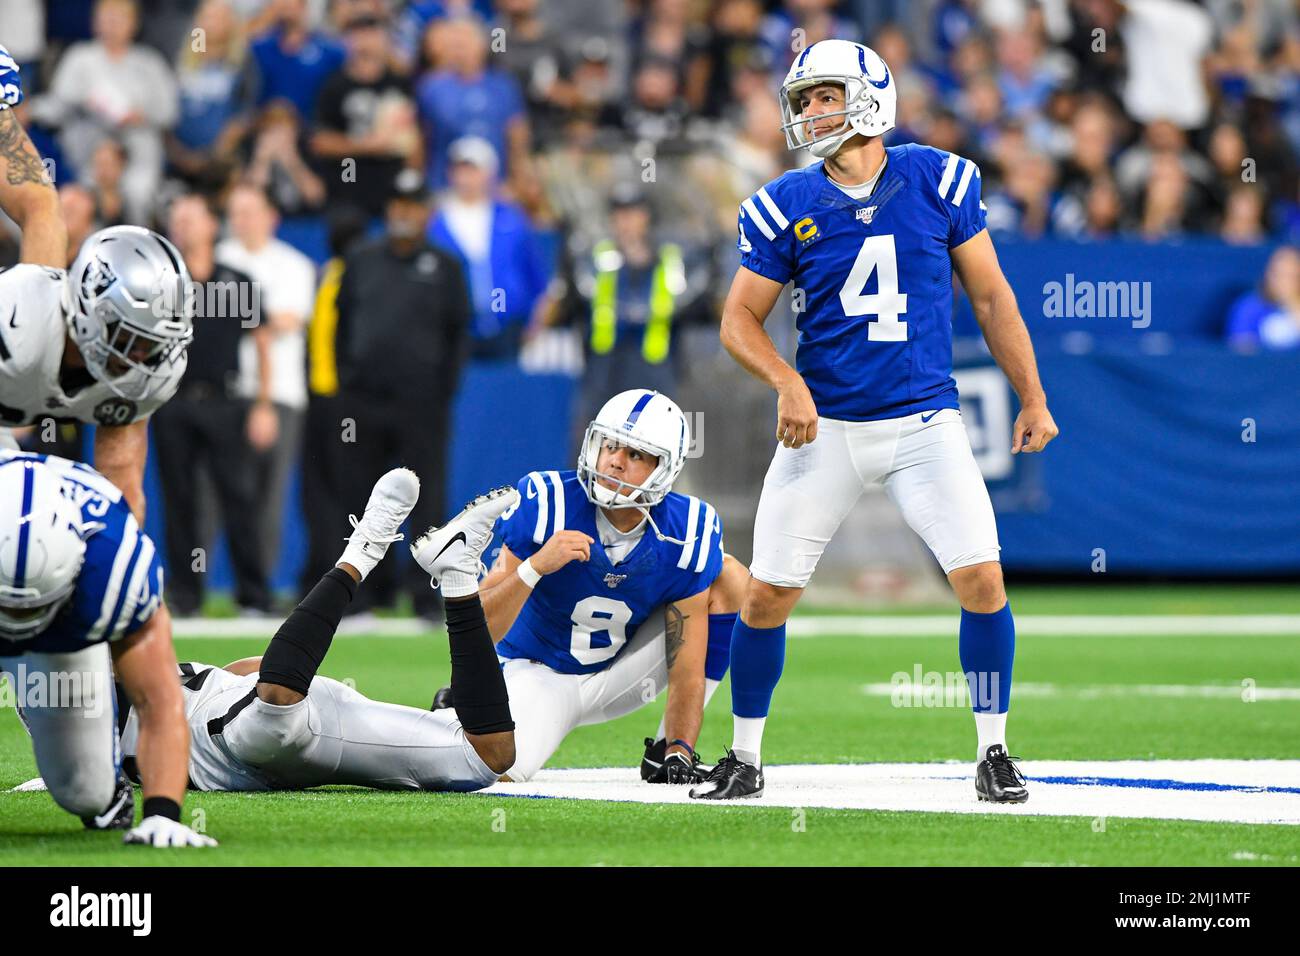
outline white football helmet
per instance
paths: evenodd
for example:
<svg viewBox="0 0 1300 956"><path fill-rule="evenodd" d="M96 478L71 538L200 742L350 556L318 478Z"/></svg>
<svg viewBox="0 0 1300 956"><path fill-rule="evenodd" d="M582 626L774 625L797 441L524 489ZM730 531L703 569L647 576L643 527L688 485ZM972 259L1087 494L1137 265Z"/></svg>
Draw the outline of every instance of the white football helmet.
<svg viewBox="0 0 1300 956"><path fill-rule="evenodd" d="M853 135L878 136L894 128L896 122L897 92L893 77L884 61L868 47L845 40L831 39L817 42L805 48L792 64L780 91L779 99L783 117L783 129L789 150L807 147L819 159L831 156ZM803 117L799 97L800 91L825 83L842 85L845 92L845 109L819 115L816 119L843 116L842 125L832 133L814 136L808 123Z"/></svg>
<svg viewBox="0 0 1300 956"><path fill-rule="evenodd" d="M587 428L577 463L577 473L588 499L598 506L611 509L636 508L645 511L659 503L666 497L684 465L689 442L689 431L685 415L675 403L660 393L644 389L634 389L620 393L609 400ZM658 457L658 465L642 485L627 483L618 478L600 473L597 467L602 446L610 442L633 448ZM616 490L600 482L603 478L620 486Z"/></svg>
<svg viewBox="0 0 1300 956"><path fill-rule="evenodd" d="M193 337L190 275L178 250L169 240L143 227L124 225L102 229L86 239L68 272L65 315L70 334L77 345L91 374L121 397L140 401L164 385ZM114 359L121 366L116 369L109 366Z"/></svg>
<svg viewBox="0 0 1300 956"><path fill-rule="evenodd" d="M83 523L81 508L64 491L64 484L57 473L38 460L24 458L0 459L0 634L11 640L32 639L47 628L74 590L86 551L85 538L103 525Z"/></svg>

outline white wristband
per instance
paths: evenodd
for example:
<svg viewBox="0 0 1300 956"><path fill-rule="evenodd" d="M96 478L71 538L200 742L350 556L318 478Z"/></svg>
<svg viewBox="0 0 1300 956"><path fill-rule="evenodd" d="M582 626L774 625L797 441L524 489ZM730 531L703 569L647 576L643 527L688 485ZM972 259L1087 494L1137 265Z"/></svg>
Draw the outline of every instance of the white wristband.
<svg viewBox="0 0 1300 956"><path fill-rule="evenodd" d="M518 567L516 573L523 582L530 590L535 588L537 584L542 578L542 574L536 571L531 563L531 559L525 559Z"/></svg>

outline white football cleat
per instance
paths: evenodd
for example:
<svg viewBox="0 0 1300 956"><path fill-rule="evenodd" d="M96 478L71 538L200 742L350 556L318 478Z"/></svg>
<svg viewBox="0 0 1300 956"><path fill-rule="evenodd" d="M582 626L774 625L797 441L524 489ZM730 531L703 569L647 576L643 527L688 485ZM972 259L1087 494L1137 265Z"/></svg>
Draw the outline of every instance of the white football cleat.
<svg viewBox="0 0 1300 956"><path fill-rule="evenodd" d="M445 597L462 597L476 592L478 576L483 572L481 557L491 540L493 525L500 516L517 505L520 497L516 487L504 486L490 491L473 499L462 511L443 526L430 528L411 545L411 554L421 568L429 574L434 586L442 586Z"/></svg>
<svg viewBox="0 0 1300 956"><path fill-rule="evenodd" d="M419 493L419 479L413 471L405 468L398 468L385 473L376 481L361 519L348 515L354 531L347 539L349 543L338 562L349 564L356 568L364 580L386 553L389 544L404 538L398 530L417 502Z"/></svg>

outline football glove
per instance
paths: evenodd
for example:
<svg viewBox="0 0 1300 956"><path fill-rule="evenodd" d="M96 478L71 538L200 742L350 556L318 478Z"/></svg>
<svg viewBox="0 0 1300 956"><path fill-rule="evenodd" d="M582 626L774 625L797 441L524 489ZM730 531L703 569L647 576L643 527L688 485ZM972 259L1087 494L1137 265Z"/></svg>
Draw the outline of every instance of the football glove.
<svg viewBox="0 0 1300 956"><path fill-rule="evenodd" d="M687 756L679 752L674 752L667 755L658 769L647 778L647 783L658 784L692 784L701 782L702 777L694 762Z"/></svg>
<svg viewBox="0 0 1300 956"><path fill-rule="evenodd" d="M124 834L123 843L130 845L142 845L156 847L210 847L219 845L213 838L192 831L188 826L163 816L154 815L146 818L137 826Z"/></svg>

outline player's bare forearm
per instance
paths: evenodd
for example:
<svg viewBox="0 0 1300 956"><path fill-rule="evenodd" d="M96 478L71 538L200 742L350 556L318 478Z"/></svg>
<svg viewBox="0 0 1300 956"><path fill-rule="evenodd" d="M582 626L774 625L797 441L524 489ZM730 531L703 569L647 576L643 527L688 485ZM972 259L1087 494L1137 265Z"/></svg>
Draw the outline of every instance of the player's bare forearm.
<svg viewBox="0 0 1300 956"><path fill-rule="evenodd" d="M96 429L94 449L94 467L121 490L127 503L140 526L144 526L146 505L143 484L148 443L147 419L123 426L101 426Z"/></svg>
<svg viewBox="0 0 1300 956"><path fill-rule="evenodd" d="M162 604L146 625L113 646L114 669L139 719L138 765L145 798L165 797L179 804L183 802L188 778L189 730L185 720L183 697L177 677L177 663L171 639L170 614Z"/></svg>
<svg viewBox="0 0 1300 956"><path fill-rule="evenodd" d="M498 559L490 573L480 583L479 596L493 641L498 643L510 629L531 592L530 588L526 585L516 572L522 561L503 545Z"/></svg>
<svg viewBox="0 0 1300 956"><path fill-rule="evenodd" d="M798 374L781 356L764 327L765 323L783 288L781 284L742 267L737 272L723 308L720 330L720 341L734 359L753 376L778 391Z"/></svg>
<svg viewBox="0 0 1300 956"><path fill-rule="evenodd" d="M57 194L38 153L12 110L0 110L0 206L19 226L22 233L21 262L60 268L67 267L67 234Z"/></svg>
<svg viewBox="0 0 1300 956"><path fill-rule="evenodd" d="M694 747L701 729L705 690L705 659L707 652L708 590L700 594L665 607L665 648L668 677L668 694L665 712L665 733L667 741L682 740ZM675 746L669 748L669 752L684 750Z"/></svg>
<svg viewBox="0 0 1300 956"><path fill-rule="evenodd" d="M1030 337L1015 300L1014 293L1002 272L986 229L951 251L953 264L972 304L973 309L991 353L1020 399L1021 410L1013 426L1012 453L1041 451L1059 432L1047 406L1046 396L1039 375Z"/></svg>

